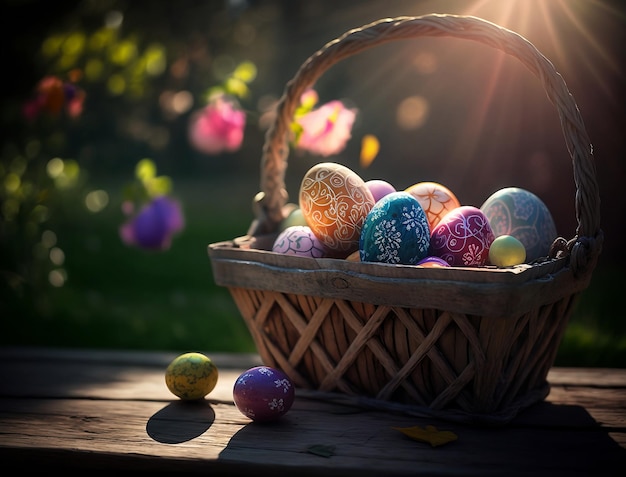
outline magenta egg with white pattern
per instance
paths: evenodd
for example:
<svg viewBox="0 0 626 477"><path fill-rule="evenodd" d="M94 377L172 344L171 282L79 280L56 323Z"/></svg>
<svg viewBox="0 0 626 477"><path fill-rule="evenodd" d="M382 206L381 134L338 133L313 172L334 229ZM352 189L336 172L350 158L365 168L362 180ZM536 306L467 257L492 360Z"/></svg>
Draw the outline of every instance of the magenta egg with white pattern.
<svg viewBox="0 0 626 477"><path fill-rule="evenodd" d="M295 398L295 389L293 383L285 373L278 369L267 366L258 366L249 369L241 374L235 382L233 390L233 400L239 411L247 417L255 421L264 422L275 420L287 413L292 406Z"/></svg>
<svg viewBox="0 0 626 477"><path fill-rule="evenodd" d="M494 233L486 216L481 210L473 206L460 206L447 213L431 232L430 243L430 254L443 259L452 266L482 266L486 264L490 247L495 238Z"/></svg>

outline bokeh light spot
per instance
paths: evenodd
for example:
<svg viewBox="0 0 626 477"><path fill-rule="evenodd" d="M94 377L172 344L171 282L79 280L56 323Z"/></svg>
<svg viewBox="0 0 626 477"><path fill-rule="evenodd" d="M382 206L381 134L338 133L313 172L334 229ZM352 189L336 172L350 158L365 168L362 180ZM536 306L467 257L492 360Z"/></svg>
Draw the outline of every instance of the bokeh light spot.
<svg viewBox="0 0 626 477"><path fill-rule="evenodd" d="M86 38L83 32L74 32L67 37L63 44L63 54L69 56L76 57L80 55L84 51L86 42Z"/></svg>
<svg viewBox="0 0 626 477"><path fill-rule="evenodd" d="M56 245L57 241L57 237L55 232L50 230L45 230L42 234L41 241L42 245L47 248L50 248Z"/></svg>
<svg viewBox="0 0 626 477"><path fill-rule="evenodd" d="M101 77L104 70L104 66L103 62L99 59L95 58L91 58L86 62L85 69L85 77L90 81L96 81Z"/></svg>
<svg viewBox="0 0 626 477"><path fill-rule="evenodd" d="M420 52L415 58L414 65L417 70L420 74L432 74L436 72L438 68L438 64L437 59L435 55L429 52Z"/></svg>
<svg viewBox="0 0 626 477"><path fill-rule="evenodd" d="M48 279L51 285L57 287L63 287L67 279L66 273L64 269L56 269L49 272Z"/></svg>
<svg viewBox="0 0 626 477"><path fill-rule="evenodd" d="M122 95L126 89L126 81L121 75L117 74L112 74L107 82L107 86L110 93L114 95Z"/></svg>
<svg viewBox="0 0 626 477"><path fill-rule="evenodd" d="M63 250L58 247L53 247L50 251L49 256L50 260L54 265L58 266L63 265L63 264L65 260L65 255L63 251Z"/></svg>
<svg viewBox="0 0 626 477"><path fill-rule="evenodd" d="M178 114L183 114L190 110L193 105L193 98L192 94L188 91L181 91L174 94L172 101L172 109Z"/></svg>
<svg viewBox="0 0 626 477"><path fill-rule="evenodd" d="M109 201L109 196L107 192L103 190L95 190L88 193L85 198L85 205L89 211L95 213L99 212L104 209L108 205Z"/></svg>
<svg viewBox="0 0 626 477"><path fill-rule="evenodd" d="M42 52L44 56L49 58L57 56L59 53L64 40L62 36L56 35L52 35L44 40L42 44Z"/></svg>
<svg viewBox="0 0 626 477"><path fill-rule="evenodd" d="M246 83L250 83L256 78L257 74L257 69L255 64L249 61L246 61L239 64L235 70L232 76Z"/></svg>
<svg viewBox="0 0 626 477"><path fill-rule="evenodd" d="M137 49L135 43L129 40L124 40L116 44L111 48L109 58L112 63L118 65L122 66L126 65L132 61L136 57L137 53Z"/></svg>
<svg viewBox="0 0 626 477"><path fill-rule="evenodd" d="M4 184L5 190L10 194L14 193L20 188L21 181L20 177L15 173L11 172L5 177Z"/></svg>
<svg viewBox="0 0 626 477"><path fill-rule="evenodd" d="M88 46L90 50L95 51L100 51L111 44L114 40L115 36L115 31L110 28L102 28L91 35L88 41Z"/></svg>
<svg viewBox="0 0 626 477"><path fill-rule="evenodd" d="M146 64L145 69L147 73L152 76L157 76L161 74L165 71L167 65L166 56L163 48L159 45L154 45L149 47L145 53L145 58Z"/></svg>
<svg viewBox="0 0 626 477"><path fill-rule="evenodd" d="M135 175L142 183L155 177L156 173L156 166L154 162L150 159L144 158L137 163L135 170Z"/></svg>
<svg viewBox="0 0 626 477"><path fill-rule="evenodd" d="M64 163L62 159L57 157L52 159L47 163L46 170L49 176L54 179L62 174L64 169Z"/></svg>
<svg viewBox="0 0 626 477"><path fill-rule="evenodd" d="M406 130L411 130L416 129L424 125L428 117L429 111L429 104L427 100L420 96L412 96L404 99L398 106L396 114L396 121L399 128Z"/></svg>
<svg viewBox="0 0 626 477"><path fill-rule="evenodd" d="M119 28L122 24L124 16L120 11L114 10L107 13L105 17L105 25L109 28Z"/></svg>
<svg viewBox="0 0 626 477"><path fill-rule="evenodd" d="M159 98L159 102L164 112L174 116L178 116L187 112L192 108L194 100L193 101L193 96L190 92L185 90L176 92L172 91L164 91Z"/></svg>

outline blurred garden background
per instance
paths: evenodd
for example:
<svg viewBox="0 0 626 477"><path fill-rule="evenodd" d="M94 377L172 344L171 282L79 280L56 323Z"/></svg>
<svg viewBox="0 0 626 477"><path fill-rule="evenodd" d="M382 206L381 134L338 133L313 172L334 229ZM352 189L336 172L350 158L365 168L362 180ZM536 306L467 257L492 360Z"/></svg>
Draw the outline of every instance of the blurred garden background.
<svg viewBox="0 0 626 477"><path fill-rule="evenodd" d="M522 34L553 62L576 99L594 148L602 206L603 252L589 288L582 294L559 350L557 365L626 367L626 309L621 302L625 281L624 237L626 216L625 85L626 8L620 0L361 0L357 1L243 0L166 1L126 0L82 0L72 1L2 0L2 100L0 112L0 345L22 345L163 350L254 351L254 344L227 290L214 284L206 245L244 235L253 219L252 200L259 189L260 162L268 112L300 65L319 48L346 31L383 17L444 13L477 15ZM514 59L488 47L456 39L424 38L380 46L335 65L316 85L320 103L337 100L358 111L345 149L328 157L300 150L290 153L287 186L293 201L304 173L315 163L330 160L346 164L365 179L385 179L399 190L426 179L447 185L464 204L479 206L491 193L505 186L519 186L538 194L553 214L559 235L572 239L576 231L572 167L556 112L536 78ZM246 116L242 141L229 149L210 150L190 138L191 124L217 90L234 96ZM123 239L119 230L151 193L165 192L180 208L183 221L164 246L150 249ZM375 135L381 148L367 167L360 161L362 138Z"/></svg>

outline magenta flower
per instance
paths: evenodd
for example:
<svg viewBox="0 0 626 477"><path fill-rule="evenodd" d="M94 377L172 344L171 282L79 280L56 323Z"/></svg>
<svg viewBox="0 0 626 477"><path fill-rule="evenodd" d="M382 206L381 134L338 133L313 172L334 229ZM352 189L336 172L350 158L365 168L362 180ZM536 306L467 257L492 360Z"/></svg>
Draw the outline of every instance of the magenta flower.
<svg viewBox="0 0 626 477"><path fill-rule="evenodd" d="M243 140L246 121L245 111L241 110L235 100L229 100L223 94L212 99L210 103L203 109L193 114L190 119L189 136L191 144L199 151L211 155L216 155L223 152L235 152L240 148Z"/></svg>
<svg viewBox="0 0 626 477"><path fill-rule="evenodd" d="M341 101L333 100L297 118L296 122L302 129L296 144L298 149L305 150L318 155L327 156L341 152L345 147L351 136L351 130L358 110L346 108Z"/></svg>
<svg viewBox="0 0 626 477"><path fill-rule="evenodd" d="M177 201L165 196L155 198L144 206L137 214L121 226L119 231L122 241L128 245L137 246L144 249L163 251L170 248L173 235L181 231L184 227L184 219L180 205Z"/></svg>

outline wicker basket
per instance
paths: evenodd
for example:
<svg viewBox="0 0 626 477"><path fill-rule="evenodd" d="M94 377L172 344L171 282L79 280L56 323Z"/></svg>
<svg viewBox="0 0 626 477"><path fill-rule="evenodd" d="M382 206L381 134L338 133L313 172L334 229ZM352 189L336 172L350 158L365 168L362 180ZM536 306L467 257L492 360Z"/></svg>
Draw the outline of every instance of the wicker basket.
<svg viewBox="0 0 626 477"><path fill-rule="evenodd" d="M599 221L599 198L592 148L576 103L553 65L528 41L514 32L475 17L435 14L422 16L384 19L350 31L321 48L304 63L287 86L277 108L276 118L267 133L261 164L261 192L255 196L254 206L257 217L245 236L207 246L216 283L228 288L250 331L264 364L282 369L302 392L407 410L444 417L454 416L469 420L508 422L521 410L545 398L549 391L546 379L576 299L588 285L603 244ZM511 268L477 267L432 268L297 257L270 252L280 223L289 211L285 186L289 127L302 93L334 64L347 57L383 43L423 36L454 37L480 42L518 58L539 79L559 115L566 144L571 156L576 187L575 204L578 224L575 236L571 240L557 239L548 258Z"/></svg>

